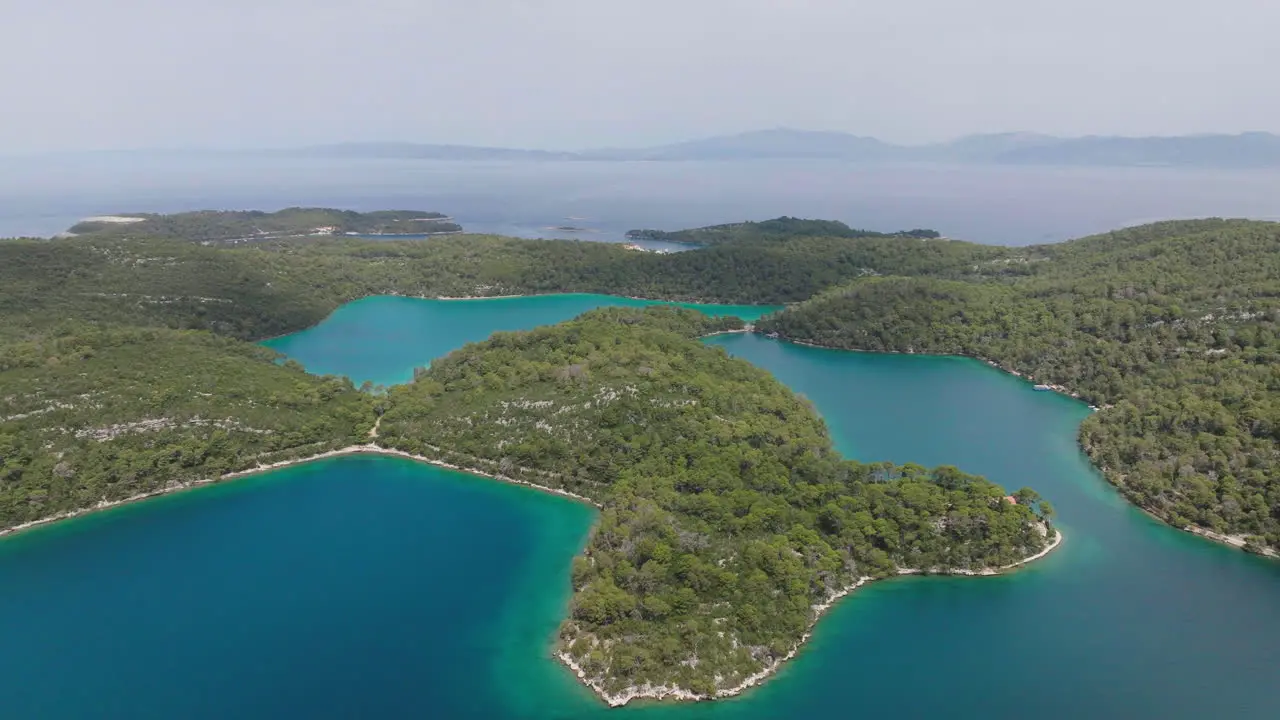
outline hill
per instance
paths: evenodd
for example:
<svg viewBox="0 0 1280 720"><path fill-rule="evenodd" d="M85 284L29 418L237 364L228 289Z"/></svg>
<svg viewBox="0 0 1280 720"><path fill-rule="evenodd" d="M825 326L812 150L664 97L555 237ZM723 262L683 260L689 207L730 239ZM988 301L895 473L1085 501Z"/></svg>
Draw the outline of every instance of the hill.
<svg viewBox="0 0 1280 720"><path fill-rule="evenodd" d="M3 345L0 351L0 530L141 495L171 490L262 464L313 455L361 440L373 425L373 399L355 390L348 379L308 376L298 364L276 365L270 350L205 333L147 328L79 326L73 329L64 325L55 336Z"/></svg>
<svg viewBox="0 0 1280 720"><path fill-rule="evenodd" d="M1280 545L1280 224L1210 220L1161 223L1055 245L1025 248L995 262L1027 268L1027 273L961 279L882 277L854 281L757 323L760 331L834 347L880 351L958 354L983 358L1040 383L1063 386L1101 409L1080 427L1080 444L1108 478L1133 502L1175 526L1210 532L1222 539L1260 551Z"/></svg>
<svg viewBox="0 0 1280 720"><path fill-rule="evenodd" d="M662 260L627 266L634 253L598 244L462 236L429 243L332 240L270 240L244 247L206 246L186 240L89 236L49 241L0 240L0 532L342 448L378 446L579 495L603 508L585 555L574 562L572 606L556 652L613 704L640 696L719 697L755 684L794 652L819 614L840 595L868 579L906 571L981 573L1043 552L1055 533L1046 523L1053 509L1026 489L1019 504L1006 503L1004 489L953 468L857 464L840 458L812 408L765 372L695 339L712 331L741 328L741 321L668 308L596 311L568 323L524 333L505 333L455 352L383 396L357 391L346 379L311 376L265 349L242 341L313 324L345 299L378 292L460 294L607 282L680 287L695 293L708 263L742 263L727 290L744 295L798 292L786 275L767 288L743 282L819 248L810 243L847 243L843 251L900 271L956 268L968 258L920 257L899 239L802 238L762 248L751 242L689 253L697 262ZM841 272L804 281L833 282Z"/></svg>
<svg viewBox="0 0 1280 720"><path fill-rule="evenodd" d="M1280 167L1280 136L1264 133L1245 133L1236 135L1214 135L1134 138L1112 137L1089 137L1064 139L1008 149L993 156L992 161L1002 164L1108 166L1158 166L1224 168L1257 168Z"/></svg>
<svg viewBox="0 0 1280 720"><path fill-rule="evenodd" d="M630 230L626 234L628 238L656 240L705 246L716 245L732 242L776 241L807 237L878 239L895 238L937 239L941 236L936 230L918 229L888 233L856 229L838 221L814 220L789 217L785 216L765 221L724 224L669 232L649 229Z"/></svg>
<svg viewBox="0 0 1280 720"><path fill-rule="evenodd" d="M707 161L806 159L861 163L910 162L997 165L1159 166L1236 169L1280 167L1280 136L1265 132L1149 137L1098 136L1066 137L1020 132L967 135L950 141L915 145L896 144L850 133L779 128L711 137L651 147L590 149L576 152L404 143L352 143L274 152L308 157L485 161Z"/></svg>
<svg viewBox="0 0 1280 720"><path fill-rule="evenodd" d="M1018 562L1046 547L1044 529L1029 504L1008 504L997 486L947 467L928 471L916 466L864 465L840 459L814 410L767 373L695 338L730 325L687 310L661 308L595 310L570 322L522 333L501 333L432 363L412 384L391 389L378 441L396 449L572 492L599 504L603 513L583 556L574 561L571 613L561 628L559 653L611 702L667 694L707 697L733 693L789 656L826 604L865 577L891 575L904 568L974 572Z"/></svg>
<svg viewBox="0 0 1280 720"><path fill-rule="evenodd" d="M623 160L723 160L791 158L832 159L867 162L896 159L900 154L899 148L875 139L851 135L846 133L810 131L780 128L705 138L668 145L638 149L589 151L581 154L582 159Z"/></svg>

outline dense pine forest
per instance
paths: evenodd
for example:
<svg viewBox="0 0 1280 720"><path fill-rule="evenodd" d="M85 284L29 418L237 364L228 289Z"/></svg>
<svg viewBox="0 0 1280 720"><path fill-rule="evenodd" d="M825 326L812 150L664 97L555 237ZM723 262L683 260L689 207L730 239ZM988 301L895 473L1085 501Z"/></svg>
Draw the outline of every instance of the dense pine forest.
<svg viewBox="0 0 1280 720"><path fill-rule="evenodd" d="M788 218L735 229L700 249L666 255L634 253L609 244L453 235L409 242L273 233L259 213L171 215L84 229L75 237L0 241L0 529L370 440L376 423L380 445L582 495L602 507L600 522L573 575L575 594L559 649L608 693L648 683L705 695L724 690L787 654L814 619L815 607L857 578L908 569L972 571L1013 562L1045 546L1051 507L1026 489L1017 505L1002 501L1004 490L953 468L858 464L839 458L814 410L766 373L695 341L702 335L741 324L668 309L597 311L563 324L466 346L384 396L360 392L345 379L313 376L252 342L314 325L344 302L374 294L434 297L586 292L705 302L789 304L788 310L760 320L755 330L839 348L972 355L1043 382L1065 386L1101 409L1080 428L1081 446L1129 499L1177 527L1200 527L1261 553L1280 544L1280 224L1219 220L1161 223L1050 246L1008 248L945 240L929 232L869 233ZM359 222L435 221L439 214L372 214ZM262 231L251 243L228 242L248 221ZM298 227L344 213L307 210Z"/></svg>
<svg viewBox="0 0 1280 720"><path fill-rule="evenodd" d="M641 310L612 308L592 311L571 322L520 333L502 333L454 352L406 385L391 389L378 436L384 445L466 466L476 466L587 497L603 506L601 522L574 568L572 609L561 631L561 649L609 694L647 685L677 688L708 696L737 686L794 649L815 618L814 608L862 577L891 575L901 568L975 572L1018 562L1046 547L1046 529L1031 507L1050 515L1049 503L1009 504L998 486L951 468L859 464L839 458L823 423L809 405L764 371L695 339L741 322L710 319L694 311L658 307Z"/></svg>
<svg viewBox="0 0 1280 720"><path fill-rule="evenodd" d="M602 243L455 235L423 241L386 241L317 237L266 240L242 247L208 247L181 237L129 237L127 225L70 239L0 241L0 364L36 343L79 338L86 328L143 327L204 331L246 341L299 330L317 322L342 303L366 295L465 296L576 291L707 302L801 304L759 324L760 330L820 344L857 349L971 354L1043 381L1066 386L1102 410L1083 424L1080 443L1132 501L1178 527L1199 526L1256 547L1280 547L1280 473L1276 322L1280 272L1280 224L1224 220L1160 223L1054 245L1011 249L905 234L862 233L841 224L783 218L771 222L712 227L708 233L730 236L707 248L666 255L634 253ZM156 223L177 230L192 217L181 214ZM821 236L825 229L853 237Z"/></svg>
<svg viewBox="0 0 1280 720"><path fill-rule="evenodd" d="M987 359L1044 383L1064 386L1100 408L1080 429L1080 445L1130 500L1175 526L1205 528L1256 550L1280 546L1280 224L1209 220L1155 224L1056 245L1026 248L995 261L1025 270L998 278L874 277L842 285L759 323L762 331L833 347L879 351L961 354Z"/></svg>

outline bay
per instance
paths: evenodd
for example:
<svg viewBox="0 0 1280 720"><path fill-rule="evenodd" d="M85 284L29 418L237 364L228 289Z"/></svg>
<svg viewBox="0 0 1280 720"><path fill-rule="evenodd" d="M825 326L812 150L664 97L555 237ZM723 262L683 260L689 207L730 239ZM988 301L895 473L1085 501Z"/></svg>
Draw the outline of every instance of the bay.
<svg viewBox="0 0 1280 720"><path fill-rule="evenodd" d="M842 451L861 460L953 464L1010 487L1032 486L1055 503L1066 539L1063 548L1025 570L996 578L909 578L873 583L839 604L822 620L805 651L762 687L735 700L693 705L643 705L607 711L548 652L568 597L567 571L594 518L592 509L558 497L390 458L346 457L144 502L31 531L0 542L0 688L6 717L75 718L221 717L698 718L858 717L1059 718L1097 717L1270 718L1280 706L1280 566L1164 527L1128 505L1094 472L1075 444L1075 430L1089 409L969 359L831 352L744 334L706 340L769 370L817 405ZM434 325L431 343L403 356L399 369L377 353L346 359L346 372L365 379L404 377L417 364L465 342L481 318ZM484 303L500 303L503 326L547 323L546 299L438 303L441 320ZM416 318L421 302L374 304L387 327ZM305 349L299 356L310 368L323 358ZM367 347L382 341L356 335L348 343Z"/></svg>
<svg viewBox="0 0 1280 720"><path fill-rule="evenodd" d="M421 367L468 342L482 341L494 332L522 330L565 321L591 309L606 306L640 307L657 304L671 304L697 309L711 315L735 315L751 322L779 307L672 303L590 294L561 294L521 297L459 300L443 300L386 296L369 297L343 305L321 323L306 330L262 343L302 363L310 373L348 376L358 385L368 380L375 385L390 385L412 381L414 367Z"/></svg>

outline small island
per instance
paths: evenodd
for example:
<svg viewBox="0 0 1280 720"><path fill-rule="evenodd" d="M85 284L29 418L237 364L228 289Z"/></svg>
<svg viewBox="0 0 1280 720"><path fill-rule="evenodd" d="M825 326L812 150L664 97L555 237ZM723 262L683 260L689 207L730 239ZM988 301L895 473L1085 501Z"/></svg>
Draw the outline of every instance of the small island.
<svg viewBox="0 0 1280 720"><path fill-rule="evenodd" d="M935 230L917 229L889 233L855 229L839 221L811 220L784 216L770 220L726 224L676 231L664 231L652 229L636 229L626 232L626 238L633 240L648 240L697 245L717 245L726 243L771 240L779 241L799 237L854 238L894 238L939 239L942 235Z"/></svg>
<svg viewBox="0 0 1280 720"><path fill-rule="evenodd" d="M417 211L380 211L364 213L324 208L303 208L295 207L269 213L257 211L195 211L168 215L140 213L87 218L68 229L66 236L126 237L131 238L178 238L206 245L232 245L333 235L416 237L458 233L463 229L444 213Z"/></svg>

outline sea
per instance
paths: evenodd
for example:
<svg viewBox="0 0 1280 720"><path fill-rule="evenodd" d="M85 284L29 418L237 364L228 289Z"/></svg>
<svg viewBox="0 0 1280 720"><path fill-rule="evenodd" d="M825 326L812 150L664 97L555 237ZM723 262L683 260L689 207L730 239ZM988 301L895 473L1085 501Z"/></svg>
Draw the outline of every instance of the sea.
<svg viewBox="0 0 1280 720"><path fill-rule="evenodd" d="M705 340L763 368L816 404L843 454L861 460L952 464L1013 489L1029 485L1054 503L1065 540L1060 549L1025 569L993 578L906 577L872 583L847 597L822 618L800 655L760 687L735 699L697 704L642 703L609 710L550 655L569 597L569 569L597 517L593 508L558 496L392 458L360 456L327 460L128 505L18 534L0 541L0 718L450 718L589 719L957 718L961 719L1276 718L1280 700L1280 565L1163 526L1126 503L1093 469L1074 441L1088 407L970 359L841 352L739 334ZM532 327L623 300L601 295L448 302L374 297L349 304L315 327L270 343L314 371L335 371L376 383L395 382L473 337L477 327Z"/></svg>
<svg viewBox="0 0 1280 720"><path fill-rule="evenodd" d="M469 231L529 237L563 237L623 243L627 230L641 228L669 230L787 215L840 220L859 228L884 231L924 227L935 229L949 237L992 244L1023 245L1058 241L1156 220L1211 216L1280 219L1280 172L1143 167L1084 168L853 164L837 161L799 160L716 162L481 162L309 159L202 153L95 153L0 158L0 236L54 236L86 216L126 212L173 212L195 209L278 209L289 206L324 206L358 210L417 209L447 212ZM684 246L653 245L653 249L679 249Z"/></svg>

